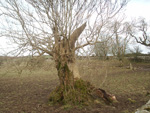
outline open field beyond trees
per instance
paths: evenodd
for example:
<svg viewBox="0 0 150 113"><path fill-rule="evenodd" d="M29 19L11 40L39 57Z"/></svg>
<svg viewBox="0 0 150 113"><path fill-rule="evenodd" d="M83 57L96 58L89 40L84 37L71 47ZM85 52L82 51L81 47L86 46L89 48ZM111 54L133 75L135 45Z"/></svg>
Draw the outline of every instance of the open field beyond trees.
<svg viewBox="0 0 150 113"><path fill-rule="evenodd" d="M115 95L118 101L118 102L111 105L106 105L102 103L84 107L82 106L77 107L73 107L69 105L61 106L57 105L52 107L48 102L49 96L51 92L59 83L57 75L57 72L55 68L54 62L50 60L49 61L45 61L39 65L28 65L28 67L23 67L23 64L15 65L11 65L5 64L1 66L0 71L0 113L69 113L67 112L76 113L80 113L84 112L89 113L93 112L94 113L132 113L138 108L145 104L150 98L150 63L133 63L134 70L128 69L129 61L123 61L123 62L116 60L109 60L105 61L97 60L90 60L85 59L81 60L78 60L78 64L79 70L83 80L89 81L97 87L104 89L108 92ZM21 69L21 75L19 72Z"/></svg>

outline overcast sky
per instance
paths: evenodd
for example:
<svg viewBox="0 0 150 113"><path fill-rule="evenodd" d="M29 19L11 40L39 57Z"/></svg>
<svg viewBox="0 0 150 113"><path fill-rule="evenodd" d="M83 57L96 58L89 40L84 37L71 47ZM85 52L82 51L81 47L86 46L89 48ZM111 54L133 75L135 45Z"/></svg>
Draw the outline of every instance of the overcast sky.
<svg viewBox="0 0 150 113"><path fill-rule="evenodd" d="M150 0L130 0L130 2L128 4L126 10L127 8L126 12L126 16L127 14L128 18L132 18L141 16L146 18L146 19L150 20L150 12L149 14L150 10Z"/></svg>
<svg viewBox="0 0 150 113"><path fill-rule="evenodd" d="M126 9L125 13L127 17L127 20L130 20L135 18L142 17L146 18L146 20L150 22L150 0L130 0L130 1L127 6ZM0 41L0 49L5 48L6 48L6 45L7 41L2 39ZM145 53L150 52L150 47L148 50L145 46L141 46L141 48L144 54ZM0 55L3 53L5 52L2 50L0 50Z"/></svg>

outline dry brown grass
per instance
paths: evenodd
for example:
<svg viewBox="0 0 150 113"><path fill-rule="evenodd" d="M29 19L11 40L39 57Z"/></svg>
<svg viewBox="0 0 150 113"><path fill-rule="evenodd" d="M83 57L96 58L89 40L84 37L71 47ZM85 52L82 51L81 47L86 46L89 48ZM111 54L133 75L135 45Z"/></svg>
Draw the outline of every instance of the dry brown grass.
<svg viewBox="0 0 150 113"><path fill-rule="evenodd" d="M149 72L147 68L147 71L141 70L139 69L143 69L142 67L140 68L140 64L134 64L133 66L137 67L138 66L137 70L132 70L125 68L131 63L127 62L121 62L116 60L106 61L93 60L93 61L86 62L88 61L79 61L79 67L82 78L91 82L97 87L100 87L107 90L112 92L114 94L121 94L119 95L126 94L137 94L146 93L148 89L149 87L150 89L150 82L148 82L150 79L150 70ZM142 63L142 66L145 65L148 67L148 64L146 64Z"/></svg>
<svg viewBox="0 0 150 113"><path fill-rule="evenodd" d="M94 85L97 87L100 87L110 91L115 94L135 93L141 93L146 92L146 89L149 85L150 87L150 82L148 82L150 79L150 71L135 70L131 70L126 68L130 63L129 61L121 62L123 61L113 60L108 60L104 61L100 60L91 60L85 59L83 60L79 60L77 61L79 69L80 74L83 79L89 81ZM9 65L0 68L0 76L3 77L33 77L33 78L37 76L51 76L51 78L58 80L57 74L57 70L55 69L55 65L53 61L49 61L48 63L46 60L45 65L44 65L39 68L36 67L31 70L30 70L27 68L25 68L19 76L17 70L15 70L15 67L6 67ZM136 66L140 69L140 65L148 67L150 67L148 62L147 64L142 63L140 64L133 64ZM21 67L22 69L22 64Z"/></svg>
<svg viewBox="0 0 150 113"><path fill-rule="evenodd" d="M91 108L92 113L97 111L100 112L111 113L110 111L117 113L124 111L128 111L130 113L143 104L149 99L145 96L148 91L150 91L150 64L148 63L133 64L133 66L137 68L136 70L131 70L126 68L126 66L129 66L130 62L126 61L121 62L117 60L110 60L106 61L96 60L89 60L78 60L78 65L80 73L83 79L89 81L97 87L104 89L108 92L116 95L116 96L119 101L119 103L115 108L109 107L106 109L102 107ZM43 111L55 110L54 108L46 105L45 104L48 98L47 95L57 86L58 82L57 72L53 61L46 62L39 67L41 68L36 67L31 70L27 68L24 69L21 75L19 75L13 66L8 68L7 65L0 68L0 80L1 80L0 84L1 88L0 99L0 110L5 112L13 110L17 112L24 109L26 112L37 111L37 108L39 111ZM39 103L41 103L43 107L37 107ZM16 108L12 107L15 105ZM82 110L86 113L87 111Z"/></svg>

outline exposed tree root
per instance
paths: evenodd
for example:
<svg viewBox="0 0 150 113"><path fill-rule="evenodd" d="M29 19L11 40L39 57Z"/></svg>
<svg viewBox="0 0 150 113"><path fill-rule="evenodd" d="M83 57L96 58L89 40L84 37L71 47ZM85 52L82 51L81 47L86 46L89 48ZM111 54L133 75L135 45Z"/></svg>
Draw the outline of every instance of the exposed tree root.
<svg viewBox="0 0 150 113"><path fill-rule="evenodd" d="M101 98L106 102L104 103L109 103L107 104L112 103L117 101L115 96L108 93L106 93L106 91L102 89L98 88L99 89L95 89L94 92L95 94L92 96L97 96L97 98Z"/></svg>

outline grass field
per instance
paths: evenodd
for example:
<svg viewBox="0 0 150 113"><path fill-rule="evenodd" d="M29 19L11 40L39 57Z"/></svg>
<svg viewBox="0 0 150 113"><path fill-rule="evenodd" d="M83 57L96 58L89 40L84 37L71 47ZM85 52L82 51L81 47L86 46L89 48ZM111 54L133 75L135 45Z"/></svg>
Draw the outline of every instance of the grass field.
<svg viewBox="0 0 150 113"><path fill-rule="evenodd" d="M69 112L76 113L80 113L84 112L89 113L93 112L94 113L131 113L135 111L139 107L146 103L150 98L150 63L133 63L134 70L127 69L130 63L128 61L122 62L115 60L102 61L98 60L78 60L78 65L80 73L83 79L89 81L97 87L104 89L108 92L115 95L119 103L115 103L112 105L102 105L88 106L84 108L78 108L66 109L59 106L50 106L48 103L49 94L59 83L56 70L53 62L51 61L36 68L32 70L26 69L22 70L22 74L19 74L16 68L19 70L24 67L13 67L9 66L0 68L0 113L59 113L64 113Z"/></svg>

